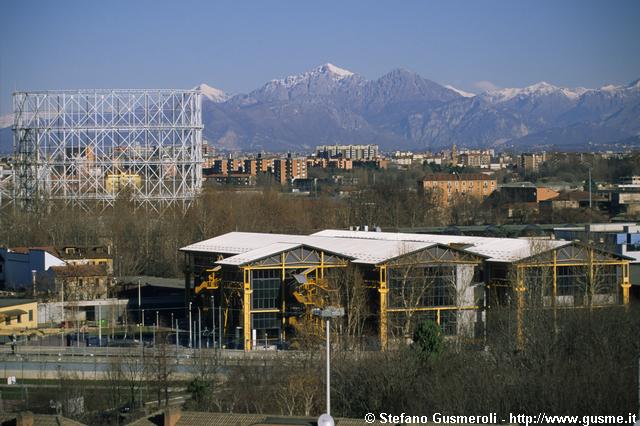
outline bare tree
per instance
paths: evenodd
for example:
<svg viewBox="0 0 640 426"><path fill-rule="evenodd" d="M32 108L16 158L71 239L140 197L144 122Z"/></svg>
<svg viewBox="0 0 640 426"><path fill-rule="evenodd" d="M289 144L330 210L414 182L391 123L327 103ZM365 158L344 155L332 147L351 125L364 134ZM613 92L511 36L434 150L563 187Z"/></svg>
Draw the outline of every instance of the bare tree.
<svg viewBox="0 0 640 426"><path fill-rule="evenodd" d="M139 404L143 404L142 396L139 394L142 388L144 377L145 379L145 359L138 354L129 354L122 356L121 361L122 377L129 393L129 400L133 406Z"/></svg>
<svg viewBox="0 0 640 426"><path fill-rule="evenodd" d="M343 322L344 326L341 333L343 341L349 349L357 349L364 333L365 323L371 314L370 309L367 288L360 271L355 266L351 265L345 268L337 268L330 272L329 285L334 291L330 293L332 296L330 304L344 307L346 314Z"/></svg>
<svg viewBox="0 0 640 426"><path fill-rule="evenodd" d="M175 370L175 359L171 350L173 346L169 344L166 334L158 334L156 338L158 343L155 347L151 356L147 357L146 366L145 364L147 380L151 383L157 398L158 407L169 404L169 390Z"/></svg>

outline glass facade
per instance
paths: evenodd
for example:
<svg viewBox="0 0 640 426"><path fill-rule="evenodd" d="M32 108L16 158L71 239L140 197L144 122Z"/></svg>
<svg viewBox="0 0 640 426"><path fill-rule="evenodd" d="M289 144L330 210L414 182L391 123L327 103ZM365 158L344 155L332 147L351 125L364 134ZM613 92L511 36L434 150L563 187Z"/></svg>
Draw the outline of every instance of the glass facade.
<svg viewBox="0 0 640 426"><path fill-rule="evenodd" d="M275 309L279 307L281 282L280 277L280 271L275 269L267 269L263 270L256 270L252 271L252 279L251 284L253 292L252 293L252 309Z"/></svg>
<svg viewBox="0 0 640 426"><path fill-rule="evenodd" d="M389 308L404 308L448 306L456 306L456 275L454 266L410 266L389 269Z"/></svg>

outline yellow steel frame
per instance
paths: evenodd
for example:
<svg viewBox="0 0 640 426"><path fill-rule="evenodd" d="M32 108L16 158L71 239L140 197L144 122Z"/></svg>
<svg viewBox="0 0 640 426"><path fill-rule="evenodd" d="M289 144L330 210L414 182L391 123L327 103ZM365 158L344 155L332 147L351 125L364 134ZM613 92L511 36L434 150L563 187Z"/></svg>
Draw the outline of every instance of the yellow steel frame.
<svg viewBox="0 0 640 426"><path fill-rule="evenodd" d="M388 300L388 292L389 292L387 280L387 266L382 264L379 268L380 280L379 290L380 298L380 341L382 350L387 349L388 339L388 314L389 310L387 306Z"/></svg>
<svg viewBox="0 0 640 426"><path fill-rule="evenodd" d="M209 273L206 280L194 288L195 294L199 294L202 290L217 290L220 285L220 278L216 277L216 273L221 269L221 266L217 265L219 266L205 270Z"/></svg>
<svg viewBox="0 0 640 426"><path fill-rule="evenodd" d="M324 256L324 252L320 251L320 264L303 264L299 263L289 264L286 263L286 252L281 253L281 260L279 265L250 265L242 267L243 275L243 331L245 344L244 347L245 351L250 351L252 348L251 323L251 313L282 313L286 312L285 298L284 295L285 289L284 284L286 277L286 271L292 269L311 268L315 268L316 280L324 278L325 269L341 267L346 267L348 262L334 263L325 263ZM251 272L254 270L275 270L281 270L281 278L282 304L280 309L261 309L253 310L251 307ZM284 331L286 325L284 315L282 321L283 338L285 338Z"/></svg>
<svg viewBox="0 0 640 426"><path fill-rule="evenodd" d="M589 252L589 260L586 262L564 262L558 263L557 258L557 250L553 250L553 259L551 263L547 262L535 262L519 264L516 265L516 276L517 308L516 314L517 326L517 345L520 350L524 347L523 312L525 310L524 297L526 290L522 270L526 268L549 267L553 268L552 295L553 293L552 307L554 311L554 322L557 315L556 297L557 299L557 268L560 266L589 266L590 281L592 278L593 272L593 268L599 266L613 266L618 265L622 267L623 275L623 280L620 285L623 292L623 305L629 305L629 291L631 286L629 279L629 261L622 260L606 261L593 261L594 251L592 248Z"/></svg>
<svg viewBox="0 0 640 426"><path fill-rule="evenodd" d="M440 312L447 310L476 310L481 308L477 306L453 306L431 307L405 308L388 308L388 296L389 290L387 273L389 265L385 264L378 265L379 273L378 291L380 296L380 319L379 330L381 349L386 351L388 344L388 313L405 312L412 311L416 312L423 311L436 311L436 323L441 326ZM439 264L475 264L477 263L466 261L454 261L446 260ZM393 266L414 265L411 263L394 263Z"/></svg>

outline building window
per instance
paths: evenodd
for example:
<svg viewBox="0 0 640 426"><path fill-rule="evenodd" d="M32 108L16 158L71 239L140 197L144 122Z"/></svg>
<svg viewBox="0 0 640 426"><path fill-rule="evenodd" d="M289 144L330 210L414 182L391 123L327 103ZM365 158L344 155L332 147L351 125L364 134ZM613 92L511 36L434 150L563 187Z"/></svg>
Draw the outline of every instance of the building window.
<svg viewBox="0 0 640 426"><path fill-rule="evenodd" d="M21 323L22 321L22 314L18 314L16 317L17 319L17 323Z"/></svg>
<svg viewBox="0 0 640 426"><path fill-rule="evenodd" d="M6 316L5 319L5 325L9 325L11 324L11 320L10 316Z"/></svg>
<svg viewBox="0 0 640 426"><path fill-rule="evenodd" d="M447 335L452 336L457 334L457 324L458 310L442 310L440 313L440 325L442 329L444 334Z"/></svg>
<svg viewBox="0 0 640 426"><path fill-rule="evenodd" d="M456 276L455 269L450 266L420 266L419 265L401 268L391 268L389 275L389 306L396 308L434 307L439 306L453 306L456 302Z"/></svg>
<svg viewBox="0 0 640 426"><path fill-rule="evenodd" d="M280 285L279 270L253 270L252 285L252 309L273 309L278 307L278 302L280 294Z"/></svg>
<svg viewBox="0 0 640 426"><path fill-rule="evenodd" d="M33 310L29 310L28 314L29 316L29 320L30 322L33 321Z"/></svg>
<svg viewBox="0 0 640 426"><path fill-rule="evenodd" d="M258 329L264 329L279 330L280 327L279 314L275 313L254 313L252 316L253 323L251 328Z"/></svg>

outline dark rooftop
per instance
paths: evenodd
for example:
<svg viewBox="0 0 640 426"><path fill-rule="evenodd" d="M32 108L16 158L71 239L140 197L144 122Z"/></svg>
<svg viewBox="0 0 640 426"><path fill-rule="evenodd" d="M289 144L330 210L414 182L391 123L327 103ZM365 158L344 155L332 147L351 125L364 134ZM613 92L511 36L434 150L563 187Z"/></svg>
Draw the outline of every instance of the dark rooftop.
<svg viewBox="0 0 640 426"><path fill-rule="evenodd" d="M34 299L16 298L0 298L0 308L2 308L19 305L36 302L36 300Z"/></svg>

